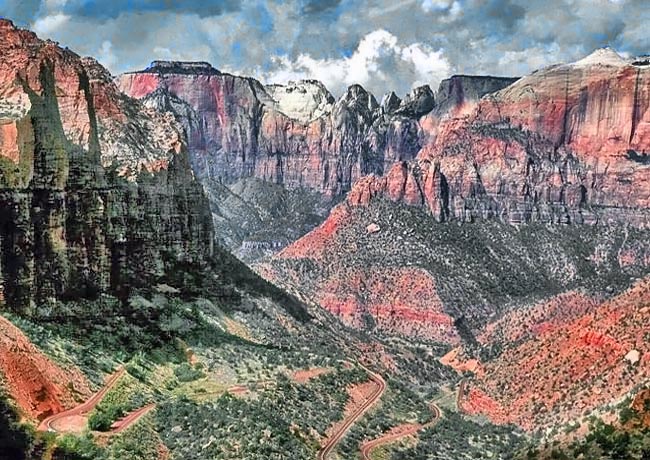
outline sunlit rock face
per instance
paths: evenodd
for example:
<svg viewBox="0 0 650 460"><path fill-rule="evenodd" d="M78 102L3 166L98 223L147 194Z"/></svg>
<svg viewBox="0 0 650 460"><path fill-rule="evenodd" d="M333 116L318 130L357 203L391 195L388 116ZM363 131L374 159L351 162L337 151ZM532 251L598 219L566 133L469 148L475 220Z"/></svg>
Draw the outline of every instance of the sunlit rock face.
<svg viewBox="0 0 650 460"><path fill-rule="evenodd" d="M155 280L177 261L199 262L210 255L213 235L207 201L190 168L181 127L171 114L162 114L119 92L108 72L92 59L80 57L4 20L0 22L0 185L0 297L10 306L22 311L34 312L57 298L93 297L103 291L126 292L131 286Z"/></svg>
<svg viewBox="0 0 650 460"><path fill-rule="evenodd" d="M463 101L465 91L459 87L467 77L455 77L443 83L437 95L437 107L419 121L426 137L416 160L393 167L380 176L362 179L353 189L350 198L353 203L365 203L370 196L379 195L415 205L427 205L438 220L455 219L465 221L488 218L513 223L533 222L591 224L602 222L623 222L641 226L648 225L650 162L646 154L650 149L650 66L643 60L624 60L612 50L603 49L575 63L548 67L511 83L501 90L488 92L481 99L469 98L469 104ZM483 79L482 84L493 84Z"/></svg>
<svg viewBox="0 0 650 460"><path fill-rule="evenodd" d="M222 73L205 63L155 62L146 70L122 75L118 81L119 88L134 97L143 99L146 105L174 112L188 131L189 145L194 170L201 178L216 179L228 182L245 177L253 177L281 184L288 188L306 187L329 196L337 196L349 191L356 180L368 173L383 174L396 162L413 159L428 138L428 116L436 106L434 92L427 86L416 88L402 100L392 93L380 105L374 96L358 85L352 85L339 99L335 99L319 81L309 80L264 86L256 80ZM468 97L460 95L437 109L436 120L450 110L476 103L486 90L499 90L511 81L478 76L475 81L466 83ZM189 110L164 101L161 94L187 104ZM491 85L482 83L482 78L496 81Z"/></svg>
<svg viewBox="0 0 650 460"><path fill-rule="evenodd" d="M624 60L610 50L601 50L575 63L548 67L517 80L499 81L460 76L444 81L435 96L435 107L417 121L421 146L412 160L395 157L381 174L368 175L356 181L344 202L334 208L323 224L276 255L263 269L270 278L294 286L354 327L391 334L435 337L453 344L459 339L473 347L468 330L485 324L499 308L526 302L533 291L543 299L580 285L600 295L623 288L611 286L611 279L646 276L650 262L648 242L650 178L648 123L650 115L650 67L645 59ZM429 296L409 296L418 290L397 275L410 268L421 268L433 280L425 286ZM394 94L388 94L381 103L383 111L394 113L405 104ZM489 292L505 293L512 280L512 295L504 303ZM637 345L628 342L620 347L619 361ZM584 335L589 346L599 346L601 337ZM388 265L394 277L386 283L382 272ZM602 279L591 280L592 273L610 273ZM408 279L418 279L409 272Z"/></svg>

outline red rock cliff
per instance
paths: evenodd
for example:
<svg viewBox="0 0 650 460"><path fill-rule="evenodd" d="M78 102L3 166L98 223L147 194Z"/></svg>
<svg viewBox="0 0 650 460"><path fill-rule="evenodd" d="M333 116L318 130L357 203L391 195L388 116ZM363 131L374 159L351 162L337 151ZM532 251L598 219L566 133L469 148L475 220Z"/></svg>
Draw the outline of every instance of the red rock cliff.
<svg viewBox="0 0 650 460"><path fill-rule="evenodd" d="M535 221L562 223L592 223L616 220L645 226L649 222L647 209L650 205L650 161L647 156L650 146L650 67L645 62L625 61L610 50L600 50L576 63L554 66L533 73L496 92L483 97L478 104L470 109L448 112L451 116L435 118L429 114L430 137L418 154L418 161L393 167L384 178L363 179L350 196L351 203L359 204L375 193L411 204L426 204L440 221L450 217L462 220L497 218L513 223Z"/></svg>
<svg viewBox="0 0 650 460"><path fill-rule="evenodd" d="M103 291L119 291L161 275L174 260L199 261L211 252L212 228L207 201L190 168L181 128L170 114L162 115L119 92L108 72L92 59L84 59L50 41L41 41L33 32L17 29L10 21L0 21L0 299L17 310L34 313L57 298L92 297Z"/></svg>
<svg viewBox="0 0 650 460"><path fill-rule="evenodd" d="M263 86L256 80L221 73L205 63L154 62L149 69L120 76L119 85L127 94L143 99L145 103L163 110L173 110L187 128L194 169L200 177L217 178L228 180L251 176L282 184L289 188L306 187L332 196L347 192L356 180L368 173L382 174L393 162L412 159L420 149L429 129L425 115L435 107L434 94L428 86L417 88L402 101L393 94L386 97L381 105L359 85L352 85L339 100L335 100L323 85L315 81L290 82L286 85ZM482 87L455 98L453 104L445 101L445 107L472 101L487 91L499 89L509 82L496 79L496 83Z"/></svg>

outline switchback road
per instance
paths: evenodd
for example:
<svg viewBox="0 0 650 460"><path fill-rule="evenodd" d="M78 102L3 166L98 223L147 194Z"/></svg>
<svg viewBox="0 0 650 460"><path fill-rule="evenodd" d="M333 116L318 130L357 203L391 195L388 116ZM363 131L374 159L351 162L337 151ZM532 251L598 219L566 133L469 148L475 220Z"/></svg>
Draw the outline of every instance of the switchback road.
<svg viewBox="0 0 650 460"><path fill-rule="evenodd" d="M369 375L372 381L377 384L377 388L365 402L360 407L344 420L343 424L329 437L319 452L317 458L319 460L327 460L329 456L351 426L379 400L383 394L386 388L386 384L383 378L379 375L362 366L361 366Z"/></svg>

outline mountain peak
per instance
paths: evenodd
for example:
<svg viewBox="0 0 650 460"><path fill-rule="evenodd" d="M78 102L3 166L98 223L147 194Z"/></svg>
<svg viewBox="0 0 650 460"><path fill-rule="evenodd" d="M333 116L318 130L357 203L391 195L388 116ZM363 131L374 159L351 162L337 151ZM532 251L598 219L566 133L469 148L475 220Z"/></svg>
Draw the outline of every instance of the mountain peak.
<svg viewBox="0 0 650 460"><path fill-rule="evenodd" d="M606 47L597 49L587 56L573 63L573 66L580 67L584 67L596 65L618 67L627 65L627 62L613 49L609 47Z"/></svg>
<svg viewBox="0 0 650 460"><path fill-rule="evenodd" d="M185 74L199 74L218 75L222 73L213 67L210 63L203 61L177 61L155 60L154 59L148 67L140 72L145 73Z"/></svg>
<svg viewBox="0 0 650 460"><path fill-rule="evenodd" d="M14 29L16 28L14 24L11 20L4 18L0 18L0 28L10 28Z"/></svg>
<svg viewBox="0 0 650 460"><path fill-rule="evenodd" d="M285 85L276 84L266 85L266 89L276 103L276 108L281 112L293 119L306 122L319 117L328 112L335 100L331 94L323 84L317 80L300 80L298 81L290 81Z"/></svg>

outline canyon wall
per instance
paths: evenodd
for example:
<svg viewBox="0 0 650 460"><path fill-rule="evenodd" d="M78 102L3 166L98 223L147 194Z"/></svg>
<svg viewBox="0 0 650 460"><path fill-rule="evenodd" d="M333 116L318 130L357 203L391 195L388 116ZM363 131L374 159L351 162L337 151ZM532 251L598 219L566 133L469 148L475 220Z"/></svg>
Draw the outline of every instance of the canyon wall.
<svg viewBox="0 0 650 460"><path fill-rule="evenodd" d="M649 225L650 188L648 184L650 165L647 154L650 149L650 68L645 61L624 60L612 50L603 49L575 63L553 66L540 70L482 98L474 108L435 122L435 133L419 152L416 160L396 165L383 177L364 178L349 197L352 204L363 204L376 194L412 205L426 205L439 221L453 219L464 221L494 218L510 223L534 222L592 224L600 222L622 222L642 226Z"/></svg>
<svg viewBox="0 0 650 460"><path fill-rule="evenodd" d="M39 40L33 33L15 28L11 22L2 20L0 24L0 134L0 297L9 307L24 313L45 313L55 300L97 296L101 292L126 293L130 287L154 281L177 262L199 263L211 254L214 235L207 201L191 170L181 128L170 114L160 114L119 92L108 72L92 59L84 59L52 42Z"/></svg>
<svg viewBox="0 0 650 460"><path fill-rule="evenodd" d="M194 170L200 178L230 182L245 177L253 177L280 184L291 189L303 187L318 191L328 196L337 196L349 191L353 183L361 177L370 173L381 174L394 162L413 159L429 135L425 116L436 107L434 94L428 86L416 88L402 100L391 92L379 104L374 96L358 85L351 86L337 101L320 82L311 80L264 86L255 79L235 76L220 72L206 63L193 63L154 61L148 69L122 75L117 83L124 92L143 101L148 106L174 112L187 131ZM515 79L494 79L490 77L475 77L464 84L473 86L462 93L463 82L456 84L454 91L445 90L445 100L436 113L439 117L453 108L476 101L487 92L501 89Z"/></svg>
<svg viewBox="0 0 650 460"><path fill-rule="evenodd" d="M466 84L468 77L455 77L443 83L435 98L442 113L435 107L418 121L425 134L422 147L413 160L395 162L383 175L369 175L357 180L343 203L334 208L325 222L257 268L269 278L293 286L354 327L385 333L427 337L453 342L459 338L474 346L461 332L482 326L492 315L579 286L599 297L623 290L633 278L646 275L650 262L647 234L650 222L650 172L648 128L650 117L650 71L646 61L624 60L610 50L601 50L575 63L552 66L515 81L501 89L463 103L461 97L469 93L456 85ZM413 289L405 279L430 279L427 296L411 297ZM415 272L397 282L384 282L387 267L396 280L404 271ZM451 108L444 108L445 101L452 101Z"/></svg>

